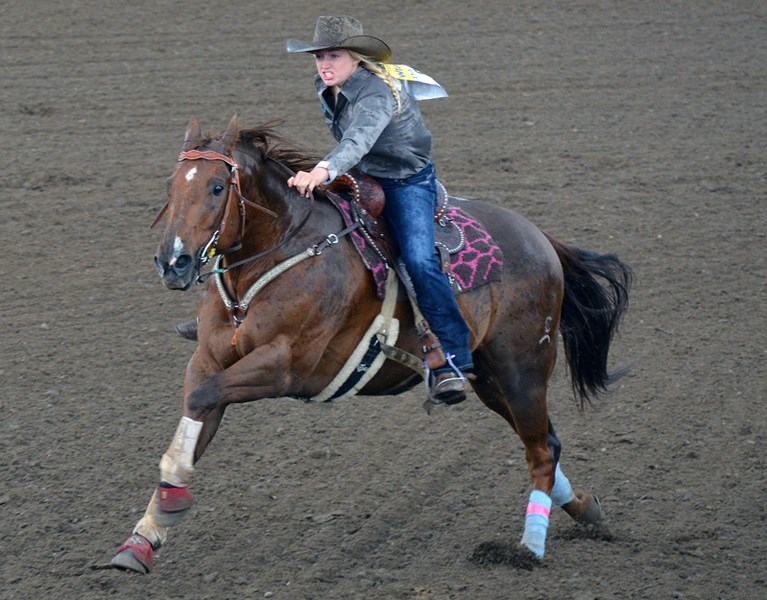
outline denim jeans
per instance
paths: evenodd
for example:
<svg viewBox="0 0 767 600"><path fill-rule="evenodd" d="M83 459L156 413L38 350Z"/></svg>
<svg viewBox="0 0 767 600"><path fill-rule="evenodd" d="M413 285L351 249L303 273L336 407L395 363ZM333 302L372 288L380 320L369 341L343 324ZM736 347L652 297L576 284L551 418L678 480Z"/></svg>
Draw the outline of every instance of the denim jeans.
<svg viewBox="0 0 767 600"><path fill-rule="evenodd" d="M470 348L470 332L460 312L446 275L441 271L439 259L435 251L434 216L438 200L436 174L430 162L422 171L405 179L378 179L385 193L384 217L389 225L415 289L418 305L431 328L442 344L446 354L453 357L452 362L461 371L470 370L473 366Z"/></svg>

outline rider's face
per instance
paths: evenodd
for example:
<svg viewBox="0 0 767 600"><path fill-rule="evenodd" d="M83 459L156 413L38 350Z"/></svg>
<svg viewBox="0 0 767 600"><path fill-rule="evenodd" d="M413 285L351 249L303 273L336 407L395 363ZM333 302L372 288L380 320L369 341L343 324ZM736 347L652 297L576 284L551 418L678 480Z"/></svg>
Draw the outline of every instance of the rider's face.
<svg viewBox="0 0 767 600"><path fill-rule="evenodd" d="M324 82L329 87L341 87L354 72L357 68L359 64L359 60L352 57L348 51L339 49L331 49L327 50L319 50L314 53L317 71Z"/></svg>

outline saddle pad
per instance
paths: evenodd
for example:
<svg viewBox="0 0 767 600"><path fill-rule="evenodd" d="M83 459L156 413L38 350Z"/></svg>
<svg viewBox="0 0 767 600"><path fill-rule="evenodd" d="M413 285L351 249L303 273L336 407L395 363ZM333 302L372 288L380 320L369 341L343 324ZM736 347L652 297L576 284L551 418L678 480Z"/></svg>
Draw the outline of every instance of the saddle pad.
<svg viewBox="0 0 767 600"><path fill-rule="evenodd" d="M456 252L450 255L450 267L446 274L450 280L451 286L456 294L466 292L491 282L500 281L503 264L503 256L502 251L482 224L452 203L443 215L441 220L454 222L464 239L462 247ZM352 232L351 236L355 246L365 265L370 270L375 282L378 297L383 300L388 269L384 256L361 228ZM354 224L354 216L350 201L339 195L327 196L340 212L347 226Z"/></svg>
<svg viewBox="0 0 767 600"><path fill-rule="evenodd" d="M489 283L500 280L503 266L503 253L484 225L453 204L444 217L453 221L462 232L465 239L465 243L462 249L451 256L451 262L449 275L459 287L458 293L468 291Z"/></svg>

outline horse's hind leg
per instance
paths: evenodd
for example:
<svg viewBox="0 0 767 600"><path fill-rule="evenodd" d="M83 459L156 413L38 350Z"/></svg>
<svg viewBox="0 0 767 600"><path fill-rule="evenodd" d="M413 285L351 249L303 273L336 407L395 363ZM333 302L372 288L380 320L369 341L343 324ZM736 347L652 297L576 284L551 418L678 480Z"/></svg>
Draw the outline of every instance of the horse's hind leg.
<svg viewBox="0 0 767 600"><path fill-rule="evenodd" d="M559 454L559 441L554 434L550 437L546 403L547 380L550 371L546 366L552 358L544 354L540 363L529 362L523 365L519 360L510 362L513 366L502 372L488 365L509 364L508 356L492 357L487 349L474 354L477 378L472 384L480 399L508 422L523 442L533 489L530 495L526 513L524 533L520 544L539 559L543 558L552 500L550 494L554 483L555 461Z"/></svg>
<svg viewBox="0 0 767 600"><path fill-rule="evenodd" d="M561 468L560 460L561 444L549 419L549 446L555 461L555 467L554 482L550 494L552 502L563 509L571 517L578 522L586 525L599 523L603 518L600 502L595 496L580 490L574 490Z"/></svg>
<svg viewBox="0 0 767 600"><path fill-rule="evenodd" d="M574 520L584 525L595 525L603 520L604 516L599 499L595 496L585 491L572 488L567 478L562 471L559 463L556 464L555 481L551 494L552 501L563 509Z"/></svg>
<svg viewBox="0 0 767 600"><path fill-rule="evenodd" d="M168 527L175 525L184 518L193 504L193 498L187 489L194 471L193 465L200 457L218 429L226 406L221 406L208 413L203 421L197 421L185 416L181 418L179 425L168 449L160 462L161 482L153 494L145 513L133 529L133 533L120 548L111 562L112 566L119 569L130 570L145 574L150 571L154 563L154 553L166 541Z"/></svg>
<svg viewBox="0 0 767 600"><path fill-rule="evenodd" d="M475 368L477 377L473 385L477 394L484 403L508 422L524 444L533 489L528 502L521 545L538 559L543 558L552 503L559 506L573 518L582 523L596 523L602 519L602 511L597 499L589 494L573 489L559 464L561 444L547 413L546 394L546 377L540 374L536 380L531 373L548 374L548 370L532 368L501 374L488 368L487 364L505 364L503 360L483 360L480 353L475 353Z"/></svg>
<svg viewBox="0 0 767 600"><path fill-rule="evenodd" d="M513 426L525 446L527 461L533 489L530 494L526 511L524 532L521 541L522 546L534 554L536 558L543 559L552 499L549 494L553 486L555 457L549 444L551 438L548 434L548 419L546 415L545 392L532 392L533 401L522 410L512 407ZM559 448L555 450L558 455Z"/></svg>

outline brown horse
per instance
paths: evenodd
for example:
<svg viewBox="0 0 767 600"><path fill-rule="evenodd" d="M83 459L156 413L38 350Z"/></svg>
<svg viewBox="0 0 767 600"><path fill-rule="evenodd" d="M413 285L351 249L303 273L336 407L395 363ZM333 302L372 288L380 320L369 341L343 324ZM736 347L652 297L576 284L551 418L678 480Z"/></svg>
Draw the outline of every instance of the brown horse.
<svg viewBox="0 0 767 600"><path fill-rule="evenodd" d="M113 567L147 573L153 566L155 551L166 541L167 529L185 517L194 502L188 488L196 464L215 435L228 404L275 397L318 398L337 377L385 307L348 233L350 228L333 205L322 198L305 199L285 183L293 171L313 166L317 160L275 133L273 124L241 131L235 114L224 134L204 137L195 118L189 124L177 166L168 181L167 225L154 261L167 288L185 290L202 279L201 266L215 256L217 276L206 280L199 308L199 343L185 374L183 415L175 435L160 464L161 480L142 519L112 560ZM471 334L476 378L470 383L482 402L506 420L524 443L532 485L520 551L536 560L542 559L552 500L578 522L595 523L603 518L597 498L573 489L559 466L560 444L547 414L547 385L555 365L558 337L561 333L574 391L582 404L599 395L617 376L606 369L610 342L627 307L632 272L618 258L560 244L515 212L487 203L451 198L464 212L485 225L503 252L502 278L457 296ZM397 360L383 360L379 370L358 390L360 395L390 395L411 388L421 378ZM400 323L396 348L419 357L421 348L410 303L398 300L390 305L393 315L386 323Z"/></svg>

